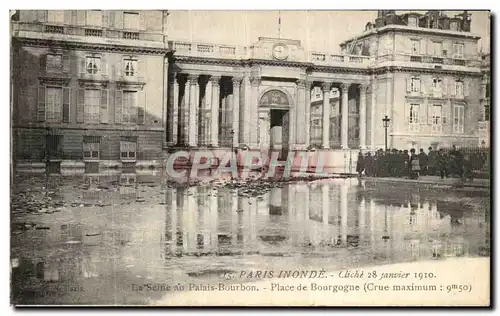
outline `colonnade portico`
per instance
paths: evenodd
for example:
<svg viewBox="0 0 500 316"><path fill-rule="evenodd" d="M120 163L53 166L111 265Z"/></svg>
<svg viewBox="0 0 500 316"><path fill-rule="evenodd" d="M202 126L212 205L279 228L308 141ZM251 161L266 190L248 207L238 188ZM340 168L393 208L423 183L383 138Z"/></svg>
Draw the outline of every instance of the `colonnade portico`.
<svg viewBox="0 0 500 316"><path fill-rule="evenodd" d="M274 82L272 78L265 78L268 86L262 86L263 77L248 74L242 69L242 76L227 74L229 75L178 72L171 74L169 82L171 86L171 100L167 109L168 125L167 142L169 146L182 145L190 147L205 147L222 148L237 147L243 144L253 149L270 148L270 111L277 109L287 112L286 120L287 126L283 130L283 141L288 150L307 150L311 145L311 92L314 87L321 86L323 96L321 116L321 149L336 149L332 146L331 123L332 117L330 99L331 88L338 88L340 93L340 128L340 149L349 149L349 91L359 91L359 96L354 96L359 117L359 147L350 149L367 148L366 96L367 86L366 82L345 82L311 77L307 79L295 79L295 94L293 95L280 86L279 81ZM262 104L263 97L269 92L282 92L283 98L288 99L285 105L275 104Z"/></svg>

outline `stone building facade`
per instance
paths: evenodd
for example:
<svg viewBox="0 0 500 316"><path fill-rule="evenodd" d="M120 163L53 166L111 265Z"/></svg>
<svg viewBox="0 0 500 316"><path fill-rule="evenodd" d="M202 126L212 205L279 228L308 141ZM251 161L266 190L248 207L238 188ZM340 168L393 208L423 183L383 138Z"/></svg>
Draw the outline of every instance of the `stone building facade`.
<svg viewBox="0 0 500 316"><path fill-rule="evenodd" d="M28 168L78 169L120 166L128 164L145 165L157 164L161 157L164 135L164 78L165 56L167 51L165 27L167 13L163 11L39 10L19 10L12 20L13 80L13 131L14 149L13 155L19 169Z"/></svg>
<svg viewBox="0 0 500 316"><path fill-rule="evenodd" d="M341 53L306 51L299 40L261 37L251 46L241 46L166 40L166 12L156 11L20 11L13 21L14 108L15 160L42 163L52 160L59 164L84 163L102 166L128 165L157 165L163 151L163 158L181 148L212 151L215 156L243 147L252 151L321 152L330 171L352 172L358 151L383 148L385 135L382 118L389 116L388 147L402 149L478 144L478 118L482 112L480 89L483 80L477 48L478 36L471 34L469 13L448 17L439 12L397 15L391 10L379 11L377 19L369 23L360 35L341 44Z"/></svg>
<svg viewBox="0 0 500 316"><path fill-rule="evenodd" d="M482 70L481 95L481 109L478 126L479 146L484 147L490 147L490 129L491 107L491 71L490 54L486 54L481 56L482 60Z"/></svg>

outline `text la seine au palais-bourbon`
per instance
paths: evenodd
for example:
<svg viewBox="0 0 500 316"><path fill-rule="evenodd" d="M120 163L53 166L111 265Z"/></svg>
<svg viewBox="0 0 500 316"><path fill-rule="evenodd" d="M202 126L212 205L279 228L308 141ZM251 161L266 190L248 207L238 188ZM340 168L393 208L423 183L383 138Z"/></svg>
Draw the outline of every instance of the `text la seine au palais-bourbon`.
<svg viewBox="0 0 500 316"><path fill-rule="evenodd" d="M253 292L266 291L277 292L306 291L310 292L321 291L326 291L334 293L363 292L440 292L454 294L472 291L472 284L456 284L448 282L443 283L439 282L439 276L432 272L407 272L403 271L385 272L379 272L375 269L363 269L345 270L333 273L328 273L322 270L282 270L238 271L222 273L219 281L200 283L189 282L185 283L179 282L170 284L156 283L131 284L131 291L150 292L165 292L170 291L174 292L189 291L230 291Z"/></svg>

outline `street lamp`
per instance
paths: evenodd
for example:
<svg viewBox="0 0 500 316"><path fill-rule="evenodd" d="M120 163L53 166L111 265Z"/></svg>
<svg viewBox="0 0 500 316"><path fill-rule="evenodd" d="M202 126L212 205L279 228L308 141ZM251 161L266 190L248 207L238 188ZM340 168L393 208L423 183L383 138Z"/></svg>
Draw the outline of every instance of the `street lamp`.
<svg viewBox="0 0 500 316"><path fill-rule="evenodd" d="M386 114L385 117L382 119L384 128L385 128L385 151L387 151L387 128L388 130L390 120Z"/></svg>

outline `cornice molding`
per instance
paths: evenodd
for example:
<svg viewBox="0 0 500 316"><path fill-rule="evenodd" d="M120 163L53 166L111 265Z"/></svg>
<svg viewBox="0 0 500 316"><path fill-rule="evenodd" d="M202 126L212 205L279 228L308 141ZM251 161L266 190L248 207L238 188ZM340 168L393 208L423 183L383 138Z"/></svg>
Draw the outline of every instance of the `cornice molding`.
<svg viewBox="0 0 500 316"><path fill-rule="evenodd" d="M39 39L16 37L15 40L21 44L26 46L41 47L53 48L54 46L67 49L67 48L83 50L94 51L118 52L157 55L166 55L169 51L169 49L163 48L157 48L138 46L132 46L112 44L107 44L89 43L70 41Z"/></svg>
<svg viewBox="0 0 500 316"><path fill-rule="evenodd" d="M410 67L390 66L385 67L374 68L371 73L378 75L386 73L403 72L408 72L428 74L454 75L458 74L477 77L481 77L481 73L465 71L457 70L434 69L420 68Z"/></svg>
<svg viewBox="0 0 500 316"><path fill-rule="evenodd" d="M59 77L43 76L39 76L38 78L41 85L53 85L68 86L71 80L71 77Z"/></svg>

